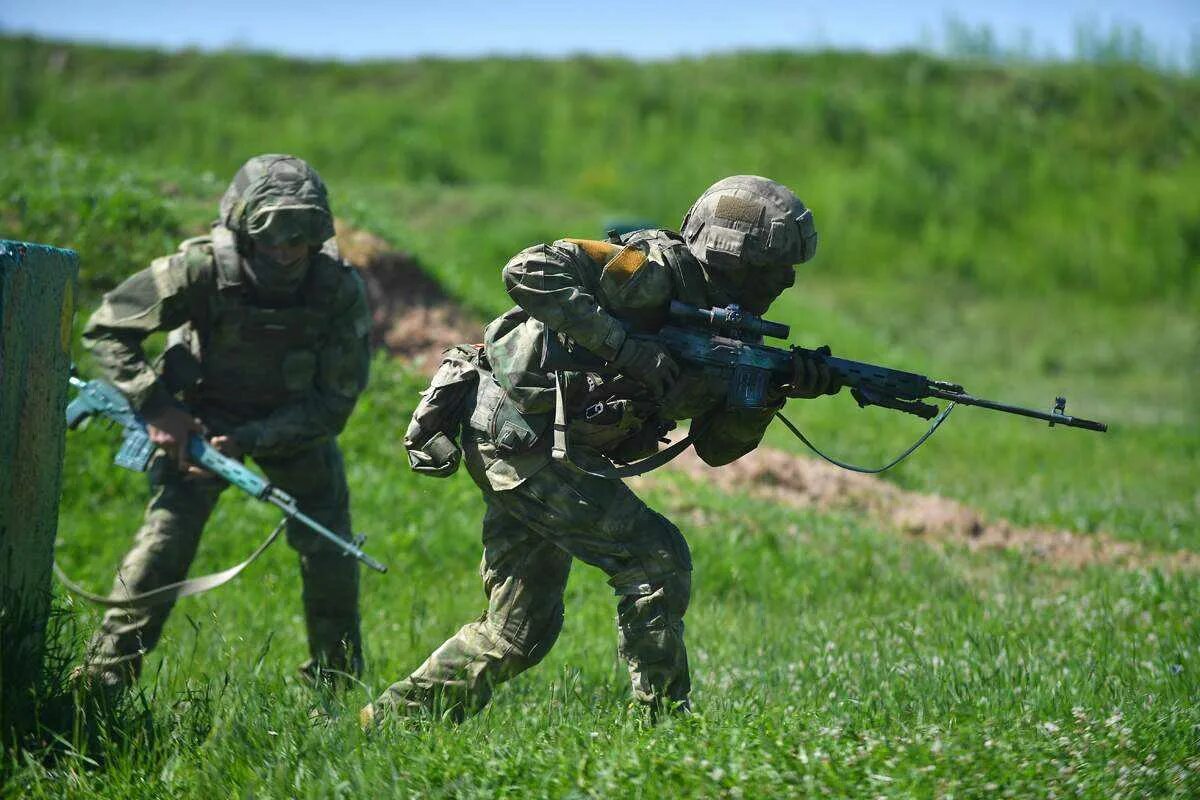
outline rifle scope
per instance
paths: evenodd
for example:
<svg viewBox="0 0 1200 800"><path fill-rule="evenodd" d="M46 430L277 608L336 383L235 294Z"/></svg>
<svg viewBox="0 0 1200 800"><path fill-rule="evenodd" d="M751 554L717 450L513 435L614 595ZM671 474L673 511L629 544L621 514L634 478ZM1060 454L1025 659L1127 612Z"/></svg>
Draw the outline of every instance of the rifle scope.
<svg viewBox="0 0 1200 800"><path fill-rule="evenodd" d="M683 324L690 324L712 329L739 339L740 335L759 336L786 339L790 333L790 327L785 324L769 321L760 317L743 313L737 305L707 309L701 309L672 299L669 313L671 318Z"/></svg>

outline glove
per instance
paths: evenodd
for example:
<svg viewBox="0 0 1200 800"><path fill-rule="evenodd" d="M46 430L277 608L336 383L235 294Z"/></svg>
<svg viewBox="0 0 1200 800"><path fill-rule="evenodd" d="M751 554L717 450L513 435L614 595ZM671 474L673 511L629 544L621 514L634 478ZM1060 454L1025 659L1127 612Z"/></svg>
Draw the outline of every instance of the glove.
<svg viewBox="0 0 1200 800"><path fill-rule="evenodd" d="M645 385L651 392L655 398L662 398L679 377L680 369L664 347L656 342L627 338L612 363L621 373Z"/></svg>
<svg viewBox="0 0 1200 800"><path fill-rule="evenodd" d="M809 399L824 395L837 394L843 386L832 376L828 363L823 357L831 354L829 346L823 346L812 352L818 355L812 355L793 349L792 375L788 382L781 387L783 394L789 398Z"/></svg>

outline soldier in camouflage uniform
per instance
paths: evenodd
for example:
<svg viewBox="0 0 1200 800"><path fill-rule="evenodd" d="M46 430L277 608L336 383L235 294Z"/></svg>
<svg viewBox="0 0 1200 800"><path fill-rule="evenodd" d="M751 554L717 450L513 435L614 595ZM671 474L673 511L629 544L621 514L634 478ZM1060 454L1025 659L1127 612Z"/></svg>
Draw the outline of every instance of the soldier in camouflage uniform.
<svg viewBox="0 0 1200 800"><path fill-rule="evenodd" d="M618 243L569 239L528 248L509 261L502 272L506 287L517 306L487 326L477 393L464 412L463 461L484 495L482 576L489 607L479 619L464 626L408 677L394 684L359 715L365 728L390 714L442 713L457 720L487 704L494 686L537 664L554 644L563 623L563 594L573 558L603 569L617 597L618 650L629 669L635 698L653 711L687 708L690 684L683 620L689 601L692 564L687 543L676 526L642 502L622 481L599 474L605 465L630 462L657 451L660 437L678 421L691 419L695 450L708 465L724 465L755 449L775 412L787 399L835 392L827 370L813 362L799 361L791 383L775 388L765 409L733 410L723 407L728 388L717 372L682 367L659 345L626 337L626 326L651 331L663 323L671 299L703 307L736 304L757 315L794 282L794 265L812 258L818 240L810 212L787 187L757 176L734 176L711 186L685 216L681 234L663 230L638 231ZM568 336L620 373L603 375L580 368L559 371L573 463L552 457L550 429L556 406L555 375L542 367L544 328Z"/></svg>
<svg viewBox="0 0 1200 800"><path fill-rule="evenodd" d="M350 536L349 496L341 452L336 441L367 381L369 316L362 279L338 257L325 184L308 163L291 156L265 155L252 158L240 169L220 203L220 217L209 236L184 241L177 253L158 259L105 295L102 305L90 319L82 337L101 368L147 421L151 438L162 449L150 467L153 494L142 525L114 580L114 598L145 592L184 579L196 552L201 533L226 483L187 463L184 444L190 431L203 430L219 450L232 457L251 456L274 484L296 497L302 510L340 535ZM300 669L307 678L318 679L324 669L358 673L362 667L357 562L297 523L289 522L286 538L299 553L310 658ZM82 674L117 690L137 678L144 654L156 645L172 605L109 610L93 640ZM146 362L141 341L154 331L170 331L167 350L157 369Z"/></svg>

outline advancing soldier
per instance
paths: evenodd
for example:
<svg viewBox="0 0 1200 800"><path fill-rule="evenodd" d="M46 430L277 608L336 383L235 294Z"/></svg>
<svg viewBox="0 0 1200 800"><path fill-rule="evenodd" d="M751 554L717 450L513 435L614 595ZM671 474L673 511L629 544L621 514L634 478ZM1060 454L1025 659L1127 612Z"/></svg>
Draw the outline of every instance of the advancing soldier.
<svg viewBox="0 0 1200 800"><path fill-rule="evenodd" d="M685 215L681 233L649 229L628 235L619 243L566 239L522 250L503 269L504 284L517 306L488 326L478 369L478 391L463 413L462 457L485 498L482 574L489 607L481 618L464 626L407 678L392 685L359 715L365 728L390 714L443 713L456 720L485 706L497 684L540 662L554 643L563 623L563 594L573 557L604 570L617 596L618 649L628 666L636 699L656 713L687 708L690 684L682 621L689 602L692 563L687 543L675 525L646 506L622 481L599 473L658 451L659 438L679 420L691 419L694 448L710 466L728 464L756 447L773 415L788 397L812 397L837 391L824 367L801 361L791 382L772 391L767 408L744 410L725 409L728 386L713 373L679 366L661 346L626 336L626 324L643 331L661 326L672 298L700 307L735 305L758 315L795 280L793 265L811 259L818 241L810 210L785 186L757 176L732 176L712 185ZM558 373L573 464L552 457L551 420L556 411L556 374L543 366L545 328L567 336L620 372L603 376L576 365ZM415 419L406 439L414 463L435 474L451 471L458 455L444 435L422 436ZM442 369L454 373L455 349Z"/></svg>
<svg viewBox="0 0 1200 800"><path fill-rule="evenodd" d="M342 457L336 441L367 381L369 316L361 278L338 257L326 187L317 173L303 160L282 154L253 157L239 170L223 198L210 236L184 241L176 254L160 258L107 294L82 335L99 366L147 421L151 439L162 449L151 466L152 498L133 547L125 557L114 582L113 597L132 596L185 578L204 527L226 483L188 463L184 444L190 431L205 430L214 446L230 457L252 456L274 484L296 497L302 510L340 535L350 536L349 497ZM287 541L299 552L310 659L301 666L301 675L316 682L324 669L357 674L362 669L357 563L298 523L288 523ZM108 611L79 673L106 690L120 690L138 677L143 655L156 645L172 604ZM150 332L171 330L158 370L147 363L141 343Z"/></svg>

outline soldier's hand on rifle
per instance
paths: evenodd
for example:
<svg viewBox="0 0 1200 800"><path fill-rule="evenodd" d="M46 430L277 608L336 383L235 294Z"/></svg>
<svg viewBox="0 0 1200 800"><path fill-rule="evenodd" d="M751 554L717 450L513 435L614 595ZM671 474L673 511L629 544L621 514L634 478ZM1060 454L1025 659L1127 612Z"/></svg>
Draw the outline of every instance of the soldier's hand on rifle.
<svg viewBox="0 0 1200 800"><path fill-rule="evenodd" d="M239 462L244 460L245 452L236 442L232 437L221 435L212 438L209 442L212 446L224 455Z"/></svg>
<svg viewBox="0 0 1200 800"><path fill-rule="evenodd" d="M147 420L147 432L152 442L165 451L170 458L175 461L181 471L198 474L203 471L189 465L187 453L187 441L191 431L199 432L203 430L203 426L199 420L183 409L175 406L169 406Z"/></svg>
<svg viewBox="0 0 1200 800"><path fill-rule="evenodd" d="M842 387L832 375L828 365L822 356L831 355L828 346L823 346L815 351L820 356L815 356L793 349L792 375L788 382L781 387L788 398L809 399L824 395L836 394Z"/></svg>
<svg viewBox="0 0 1200 800"><path fill-rule="evenodd" d="M663 397L679 377L680 368L665 348L656 342L627 338L612 363L623 374L647 386L656 398Z"/></svg>

